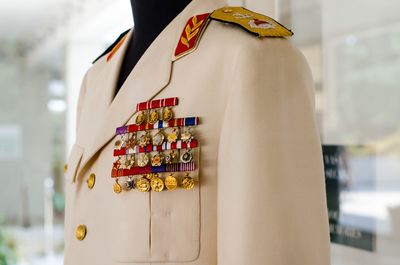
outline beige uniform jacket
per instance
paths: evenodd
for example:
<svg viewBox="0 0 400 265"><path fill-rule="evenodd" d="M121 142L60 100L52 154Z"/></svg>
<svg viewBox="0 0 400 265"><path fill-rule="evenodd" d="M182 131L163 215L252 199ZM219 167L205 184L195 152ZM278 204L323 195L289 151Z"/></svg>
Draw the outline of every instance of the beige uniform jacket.
<svg viewBox="0 0 400 265"><path fill-rule="evenodd" d="M310 69L303 54L287 38L258 38L233 25L212 20L204 32L196 51L174 61L174 51L188 18L222 7L226 3L210 0L193 0L162 32L150 46L133 70L114 99L113 94L121 65L132 31L128 32L127 38L109 61L103 56L86 72L79 97L77 123L77 137L67 161L68 168L65 174L66 196L65 239L65 265L159 264L184 265L328 265L330 261L328 220L321 144L316 126L313 81ZM142 192L135 190L114 194L111 176L116 127L135 123L136 104L145 100L178 97L179 105L173 108L177 117L199 116L201 121L194 132L201 145L198 179L194 189L156 192ZM81 241L76 239L75 232L79 224L87 227L86 237ZM90 174L96 174L94 189L88 189L87 180Z"/></svg>

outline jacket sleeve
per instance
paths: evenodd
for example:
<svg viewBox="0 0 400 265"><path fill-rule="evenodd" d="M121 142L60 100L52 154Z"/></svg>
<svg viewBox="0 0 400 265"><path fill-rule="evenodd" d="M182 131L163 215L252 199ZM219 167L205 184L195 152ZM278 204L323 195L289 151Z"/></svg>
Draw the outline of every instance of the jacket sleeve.
<svg viewBox="0 0 400 265"><path fill-rule="evenodd" d="M330 246L329 229L321 144L315 116L314 87L311 72L304 55L288 39L258 39L250 46L238 53L235 73L232 76L232 84L223 120L218 156L218 265L326 265L330 264Z"/></svg>

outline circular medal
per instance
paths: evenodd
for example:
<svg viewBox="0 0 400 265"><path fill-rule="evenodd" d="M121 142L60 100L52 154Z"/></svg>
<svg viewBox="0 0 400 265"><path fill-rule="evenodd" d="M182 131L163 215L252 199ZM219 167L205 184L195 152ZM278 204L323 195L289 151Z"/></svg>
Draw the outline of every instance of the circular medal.
<svg viewBox="0 0 400 265"><path fill-rule="evenodd" d="M137 161L139 167L144 167L148 164L150 159L149 160L149 155L146 153L142 153L139 158L138 161L138 163Z"/></svg>
<svg viewBox="0 0 400 265"><path fill-rule="evenodd" d="M190 142L193 138L193 136L190 129L188 128L187 130L185 127L184 133L181 134L181 140L186 143Z"/></svg>
<svg viewBox="0 0 400 265"><path fill-rule="evenodd" d="M144 111L140 111L137 116L135 121L136 125L140 125L144 123L145 119L146 116Z"/></svg>
<svg viewBox="0 0 400 265"><path fill-rule="evenodd" d="M120 139L118 139L115 143L115 149L120 150L123 144L123 141Z"/></svg>
<svg viewBox="0 0 400 265"><path fill-rule="evenodd" d="M182 184L181 182L183 188L187 189L185 190L190 190L194 188L194 179L188 175L190 174L188 173L187 172L185 176L182 180Z"/></svg>
<svg viewBox="0 0 400 265"><path fill-rule="evenodd" d="M150 191L150 183L148 179L144 177L142 177L136 181L135 185L138 190L142 192L146 192Z"/></svg>
<svg viewBox="0 0 400 265"><path fill-rule="evenodd" d="M144 147L150 144L150 139L151 139L149 134L147 131L146 133L140 136L138 140L138 144L140 147Z"/></svg>
<svg viewBox="0 0 400 265"><path fill-rule="evenodd" d="M149 123L152 124L156 123L159 119L159 115L157 111L158 110L153 110L150 112Z"/></svg>
<svg viewBox="0 0 400 265"><path fill-rule="evenodd" d="M162 144L164 141L165 137L163 132L161 131L163 130L159 130L153 137L152 142L152 144L157 146Z"/></svg>
<svg viewBox="0 0 400 265"><path fill-rule="evenodd" d="M165 178L165 185L168 190L175 190L177 188L178 184L177 179L171 174Z"/></svg>
<svg viewBox="0 0 400 265"><path fill-rule="evenodd" d="M154 176L151 180L151 187L153 191L158 192L162 191L164 188L164 184L162 179L157 176Z"/></svg>
<svg viewBox="0 0 400 265"><path fill-rule="evenodd" d="M124 188L127 192L128 191L134 188L135 184L134 179L131 177L130 176L126 182L125 183Z"/></svg>
<svg viewBox="0 0 400 265"><path fill-rule="evenodd" d="M163 121L167 122L171 120L172 119L174 115L172 109L169 107L168 107L164 109L163 112Z"/></svg>
<svg viewBox="0 0 400 265"><path fill-rule="evenodd" d="M151 162L152 166L161 166L164 158L162 154L163 153L158 152L160 153L158 153L152 157Z"/></svg>
<svg viewBox="0 0 400 265"><path fill-rule="evenodd" d="M113 183L113 188L114 192L118 194L121 193L122 189L121 185L119 184L118 179L116 179L114 185Z"/></svg>
<svg viewBox="0 0 400 265"><path fill-rule="evenodd" d="M172 143L177 141L178 137L178 130L177 128L173 128L173 130L168 134L167 139L168 143Z"/></svg>
<svg viewBox="0 0 400 265"><path fill-rule="evenodd" d="M188 163L192 161L193 157L192 153L191 153L190 149L186 149L188 150L184 152L181 156L181 161L184 163Z"/></svg>

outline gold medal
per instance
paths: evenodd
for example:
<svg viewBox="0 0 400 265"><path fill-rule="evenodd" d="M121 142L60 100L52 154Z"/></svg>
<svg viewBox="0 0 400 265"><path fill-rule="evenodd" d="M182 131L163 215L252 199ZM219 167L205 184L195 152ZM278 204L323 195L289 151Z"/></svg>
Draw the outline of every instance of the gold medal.
<svg viewBox="0 0 400 265"><path fill-rule="evenodd" d="M119 183L117 177L113 186L113 188L114 192L118 194L121 193L122 189L121 185Z"/></svg>
<svg viewBox="0 0 400 265"><path fill-rule="evenodd" d="M162 145L164 141L165 137L163 132L164 131L160 130L153 136L152 140L152 144L158 146L158 145Z"/></svg>
<svg viewBox="0 0 400 265"><path fill-rule="evenodd" d="M174 114L171 108L170 107L166 107L165 109L164 107L163 114L163 121L167 122L171 120L174 116Z"/></svg>
<svg viewBox="0 0 400 265"><path fill-rule="evenodd" d="M189 128L185 128L184 133L181 134L181 140L186 143L189 143L193 138L193 134L191 133L191 129Z"/></svg>
<svg viewBox="0 0 400 265"><path fill-rule="evenodd" d="M168 190L175 190L177 188L178 184L177 179L172 175L174 174L171 174L165 178L165 185Z"/></svg>
<svg viewBox="0 0 400 265"><path fill-rule="evenodd" d="M188 163L192 161L193 157L193 156L190 149L187 149L181 156L181 161L184 163Z"/></svg>
<svg viewBox="0 0 400 265"><path fill-rule="evenodd" d="M144 147L150 144L151 137L150 136L149 132L145 132L144 134L140 136L138 140L138 144L140 147Z"/></svg>
<svg viewBox="0 0 400 265"><path fill-rule="evenodd" d="M190 190L194 188L195 182L194 184L194 179L188 175L190 174L188 173L187 172L184 178L183 178L181 183L183 188L187 190Z"/></svg>
<svg viewBox="0 0 400 265"><path fill-rule="evenodd" d="M152 166L161 166L164 159L164 158L161 152L158 152L157 154L152 157L151 162Z"/></svg>
<svg viewBox="0 0 400 265"><path fill-rule="evenodd" d="M140 111L137 116L135 121L136 125L140 125L144 123L146 118L146 113L144 111Z"/></svg>
<svg viewBox="0 0 400 265"><path fill-rule="evenodd" d="M173 128L173 130L168 134L167 139L168 143L171 143L176 142L179 136L179 132L177 128Z"/></svg>
<svg viewBox="0 0 400 265"><path fill-rule="evenodd" d="M144 167L148 165L146 164L148 164L150 159L149 160L149 156L148 153L142 153L139 158L137 164L138 162L138 166L140 167Z"/></svg>
<svg viewBox="0 0 400 265"><path fill-rule="evenodd" d="M153 191L158 192L162 191L164 188L164 183L162 179L157 176L159 175L154 175L151 180L150 183L151 181L151 187Z"/></svg>
<svg viewBox="0 0 400 265"><path fill-rule="evenodd" d="M144 177L141 177L140 179L136 181L135 185L138 190L142 192L146 192L150 191L151 185L150 187L150 183L148 179Z"/></svg>
<svg viewBox="0 0 400 265"><path fill-rule="evenodd" d="M159 115L157 111L158 110L153 110L150 112L149 119L149 123L152 124L156 123L159 119Z"/></svg>
<svg viewBox="0 0 400 265"><path fill-rule="evenodd" d="M125 158L125 168L127 169L131 169L134 165L135 160L133 155L127 155Z"/></svg>

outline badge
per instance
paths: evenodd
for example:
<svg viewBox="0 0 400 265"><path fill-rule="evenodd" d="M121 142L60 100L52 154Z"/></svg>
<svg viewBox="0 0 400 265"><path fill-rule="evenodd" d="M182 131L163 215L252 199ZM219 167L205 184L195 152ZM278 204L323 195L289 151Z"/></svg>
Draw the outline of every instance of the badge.
<svg viewBox="0 0 400 265"><path fill-rule="evenodd" d="M158 130L158 132L154 135L152 140L152 144L157 146L162 144L163 143L165 138L164 134L162 130Z"/></svg>
<svg viewBox="0 0 400 265"><path fill-rule="evenodd" d="M177 179L172 175L174 174L171 174L165 178L165 185L168 190L175 190L177 188L178 184Z"/></svg>
<svg viewBox="0 0 400 265"><path fill-rule="evenodd" d="M182 187L186 189L186 190L190 190L194 188L194 179L191 177L190 177L189 173L186 173L185 177L182 180Z"/></svg>
<svg viewBox="0 0 400 265"><path fill-rule="evenodd" d="M150 138L149 132L145 132L145 134L141 135L138 140L138 144L140 147L144 147L150 144L151 136Z"/></svg>
<svg viewBox="0 0 400 265"><path fill-rule="evenodd" d="M163 114L163 121L165 122L169 122L174 116L174 114L171 108L169 107L165 108L164 107Z"/></svg>
<svg viewBox="0 0 400 265"><path fill-rule="evenodd" d="M177 128L173 128L171 132L168 134L167 139L168 143L171 143L176 142L179 136L179 132Z"/></svg>
<svg viewBox="0 0 400 265"><path fill-rule="evenodd" d="M151 162L152 166L161 166L164 159L164 158L161 152L158 152L157 154L152 157Z"/></svg>
<svg viewBox="0 0 400 265"><path fill-rule="evenodd" d="M189 128L185 128L184 131L185 132L181 134L181 140L186 143L190 142L193 138L193 134L191 133L191 129Z"/></svg>
<svg viewBox="0 0 400 265"><path fill-rule="evenodd" d="M166 164L170 164L174 163L174 162L176 159L176 155L175 150L172 150L167 156L166 155L164 159L165 163Z"/></svg>
<svg viewBox="0 0 400 265"><path fill-rule="evenodd" d="M114 143L115 149L120 150L123 144L123 143L122 139L118 139L117 141L116 139L115 145Z"/></svg>
<svg viewBox="0 0 400 265"><path fill-rule="evenodd" d="M150 112L149 119L149 123L152 124L156 123L159 119L159 115L157 110L153 110Z"/></svg>
<svg viewBox="0 0 400 265"><path fill-rule="evenodd" d="M159 175L155 174L151 179L151 184L150 184L153 191L158 192L162 191L164 188L164 184L162 179L157 176Z"/></svg>
<svg viewBox="0 0 400 265"><path fill-rule="evenodd" d="M124 188L127 192L128 191L134 188L135 187L135 183L133 178L131 177L130 176L126 182L125 183Z"/></svg>
<svg viewBox="0 0 400 265"><path fill-rule="evenodd" d="M136 181L135 185L138 190L142 192L146 192L150 191L150 183L148 179L142 176L141 178Z"/></svg>
<svg viewBox="0 0 400 265"><path fill-rule="evenodd" d="M146 113L144 111L140 111L137 116L135 121L136 125L140 125L144 123L146 119Z"/></svg>
<svg viewBox="0 0 400 265"><path fill-rule="evenodd" d="M140 167L144 167L148 165L150 158L149 160L149 156L148 153L142 153L142 155L141 153L137 162L138 166Z"/></svg>
<svg viewBox="0 0 400 265"><path fill-rule="evenodd" d="M135 160L133 155L127 155L125 158L125 168L127 169L131 169L134 165Z"/></svg>
<svg viewBox="0 0 400 265"><path fill-rule="evenodd" d="M113 170L119 170L120 166L120 159L121 159L119 156L118 158L113 164Z"/></svg>
<svg viewBox="0 0 400 265"><path fill-rule="evenodd" d="M192 161L193 157L193 156L190 149L187 149L186 151L182 153L181 157L181 161L184 163L188 163Z"/></svg>
<svg viewBox="0 0 400 265"><path fill-rule="evenodd" d="M136 144L136 134L129 134L128 139L126 142L125 147L127 149L133 149Z"/></svg>
<svg viewBox="0 0 400 265"><path fill-rule="evenodd" d="M114 192L118 194L121 193L122 189L121 185L119 183L117 177L113 186L113 188Z"/></svg>

